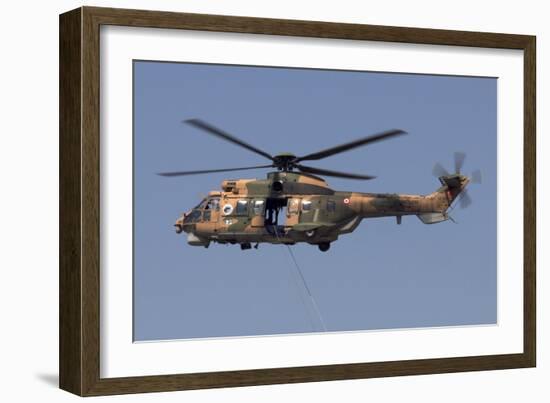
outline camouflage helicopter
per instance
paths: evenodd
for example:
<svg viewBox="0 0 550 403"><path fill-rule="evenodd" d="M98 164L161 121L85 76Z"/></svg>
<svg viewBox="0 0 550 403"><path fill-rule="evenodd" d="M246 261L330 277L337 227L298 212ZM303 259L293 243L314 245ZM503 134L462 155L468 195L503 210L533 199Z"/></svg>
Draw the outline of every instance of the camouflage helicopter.
<svg viewBox="0 0 550 403"><path fill-rule="evenodd" d="M481 183L481 175L478 170L469 177L460 173L465 157L465 153L455 153L455 173L448 173L441 164L436 164L433 172L439 179L441 186L431 194L423 195L364 193L332 190L319 175L342 178L364 180L374 179L374 176L334 171L303 165L302 161L318 160L359 147L406 134L400 129L389 130L317 152L298 157L290 153L282 153L273 156L202 120L190 119L185 122L204 132L239 146L268 159L270 163L266 165L233 168L158 173L158 175L169 177L268 168L277 168L274 172L269 172L266 179L247 179L223 180L220 191L211 191L200 203L177 219L174 225L177 233L186 232L188 245L208 247L211 242L223 244L239 244L242 250L258 247L259 243L285 244L292 245L302 241L317 246L323 252L329 250L331 244L341 235L353 232L364 218L395 216L397 224L401 224L404 215L415 215L425 224L439 223L451 219L448 213L453 202L458 198L462 207L466 207L472 202L465 189L470 182Z"/></svg>

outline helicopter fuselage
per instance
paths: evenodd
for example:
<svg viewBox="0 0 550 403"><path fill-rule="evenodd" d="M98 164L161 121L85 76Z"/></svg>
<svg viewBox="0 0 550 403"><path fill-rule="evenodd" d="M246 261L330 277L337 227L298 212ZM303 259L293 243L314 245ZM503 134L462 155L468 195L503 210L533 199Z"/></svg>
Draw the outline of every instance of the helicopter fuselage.
<svg viewBox="0 0 550 403"><path fill-rule="evenodd" d="M449 218L446 212L453 201L469 182L469 178L462 175L440 177L441 187L434 192L427 195L390 194L349 192L332 190L322 178L313 175L288 171L270 172L266 179L250 179L226 180L222 182L221 191L213 191L194 208L180 216L175 224L176 232L187 232L189 245L208 247L213 242L223 244L239 244L242 249L249 249L252 244L266 243L279 244L292 244L303 242L318 246L324 252L340 235L353 232L364 218L395 216L399 225L404 215L416 215L426 224L441 222Z"/></svg>

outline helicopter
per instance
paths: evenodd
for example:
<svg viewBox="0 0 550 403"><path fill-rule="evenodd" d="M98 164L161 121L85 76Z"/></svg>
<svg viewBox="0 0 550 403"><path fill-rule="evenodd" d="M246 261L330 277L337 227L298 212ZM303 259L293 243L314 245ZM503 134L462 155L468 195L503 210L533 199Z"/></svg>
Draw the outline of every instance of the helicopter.
<svg viewBox="0 0 550 403"><path fill-rule="evenodd" d="M471 204L471 199L466 190L469 183L481 183L481 173L477 169L470 177L460 173L467 154L457 151L454 157L455 173L449 173L439 162L434 166L433 173L439 179L440 187L428 195L350 192L332 190L322 176L362 180L371 180L376 176L334 171L305 165L301 162L318 160L363 146L408 134L403 130L393 129L366 136L353 141L302 156L297 156L291 153L270 154L200 119L191 119L183 121L204 133L209 134L255 153L269 160L269 164L245 167L157 173L164 177L177 177L190 175L272 168L277 169L268 173L266 179L246 179L224 180L221 185L221 190L212 190L195 207L179 216L174 225L176 233L186 232L188 245L208 247L212 243L239 245L244 250L255 248L261 243L294 245L301 242L317 246L320 251L326 252L339 236L353 232L363 219L392 216L396 217L397 224L401 224L403 216L415 215L425 224L435 224L454 219L448 214L453 203L457 198L462 208Z"/></svg>

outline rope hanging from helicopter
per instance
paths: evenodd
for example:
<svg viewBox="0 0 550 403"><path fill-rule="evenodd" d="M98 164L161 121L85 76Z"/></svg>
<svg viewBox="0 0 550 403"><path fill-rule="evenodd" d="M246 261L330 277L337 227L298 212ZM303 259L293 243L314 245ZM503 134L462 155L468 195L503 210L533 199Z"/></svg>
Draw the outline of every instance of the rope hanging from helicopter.
<svg viewBox="0 0 550 403"><path fill-rule="evenodd" d="M281 241L279 237L278 230L274 225L273 229L277 238L279 242L285 245L287 249L297 271L302 283L303 287L306 291L311 302L312 307L323 331L327 332L327 328L317 303L309 287L301 269L291 248L289 245ZM311 314L304 300L301 298L307 311ZM313 322L312 320L312 328L313 326Z"/></svg>

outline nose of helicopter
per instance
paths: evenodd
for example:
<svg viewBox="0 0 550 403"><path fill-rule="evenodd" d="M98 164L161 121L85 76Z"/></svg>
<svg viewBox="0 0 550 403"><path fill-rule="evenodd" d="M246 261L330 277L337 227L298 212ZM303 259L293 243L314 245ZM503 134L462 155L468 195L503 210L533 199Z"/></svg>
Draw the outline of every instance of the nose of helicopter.
<svg viewBox="0 0 550 403"><path fill-rule="evenodd" d="M186 221L186 219L190 214L190 212L185 212L175 221L174 225L175 231L178 235L179 234L184 231L187 232L189 227L189 222L188 218Z"/></svg>

